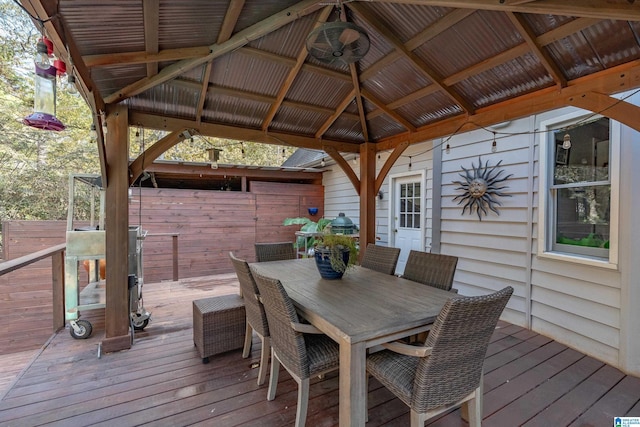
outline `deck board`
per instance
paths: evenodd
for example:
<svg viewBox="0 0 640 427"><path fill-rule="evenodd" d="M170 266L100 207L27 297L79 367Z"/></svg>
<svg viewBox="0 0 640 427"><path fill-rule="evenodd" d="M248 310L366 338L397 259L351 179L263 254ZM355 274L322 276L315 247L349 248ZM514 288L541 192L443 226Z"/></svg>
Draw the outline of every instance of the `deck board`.
<svg viewBox="0 0 640 427"><path fill-rule="evenodd" d="M203 364L193 344L192 327L192 300L237 292L237 283L233 274L144 285L145 307L153 313L152 321L145 331L137 333L133 347L126 351L98 356L98 345L104 336L104 310L93 310L82 315L93 323L94 335L86 340L73 340L65 329L57 332L43 350L2 356L0 362L5 361L0 369L0 387L5 386L4 396L0 402L0 425L103 426L183 426L258 426L277 427L293 425L296 411L297 385L285 370L281 371L276 400L266 401L267 383L260 387L256 384L261 341L254 335L252 351L248 359L241 358L241 349L210 357L210 363ZM501 321L491 340L485 361L484 426L611 425L613 416L640 416L640 380L534 332ZM321 379L312 379L307 425L318 427L338 426L338 373L334 372ZM369 384L369 427L392 427L409 425L408 407L372 378ZM429 426L466 426L457 409L430 421Z"/></svg>

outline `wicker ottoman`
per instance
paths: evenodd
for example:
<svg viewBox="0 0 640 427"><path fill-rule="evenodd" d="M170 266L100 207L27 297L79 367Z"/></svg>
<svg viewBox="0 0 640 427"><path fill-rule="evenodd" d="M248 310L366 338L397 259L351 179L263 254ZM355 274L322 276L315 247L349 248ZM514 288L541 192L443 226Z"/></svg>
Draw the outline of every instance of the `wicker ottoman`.
<svg viewBox="0 0 640 427"><path fill-rule="evenodd" d="M203 363L208 363L210 356L243 347L246 328L246 316L243 298L234 294L196 300L193 301L193 325L194 343L198 350Z"/></svg>

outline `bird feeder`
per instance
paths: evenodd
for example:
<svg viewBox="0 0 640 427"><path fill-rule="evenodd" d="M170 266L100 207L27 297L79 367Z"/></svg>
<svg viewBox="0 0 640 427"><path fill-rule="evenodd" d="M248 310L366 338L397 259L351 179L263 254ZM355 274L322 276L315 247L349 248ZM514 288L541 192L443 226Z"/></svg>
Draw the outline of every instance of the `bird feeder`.
<svg viewBox="0 0 640 427"><path fill-rule="evenodd" d="M40 68L37 63L35 66L35 85L34 112L22 120L24 124L36 128L45 130L60 131L66 128L56 117L56 79L57 69L52 66L45 68Z"/></svg>

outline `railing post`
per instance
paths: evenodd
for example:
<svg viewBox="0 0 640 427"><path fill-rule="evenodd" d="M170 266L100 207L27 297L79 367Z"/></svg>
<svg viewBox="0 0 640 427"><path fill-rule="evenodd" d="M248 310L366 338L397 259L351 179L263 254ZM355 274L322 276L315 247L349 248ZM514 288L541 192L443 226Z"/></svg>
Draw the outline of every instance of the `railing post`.
<svg viewBox="0 0 640 427"><path fill-rule="evenodd" d="M52 262L52 286L53 320L53 331L55 332L65 326L64 287L64 265L65 251L60 251L53 254L51 258Z"/></svg>
<svg viewBox="0 0 640 427"><path fill-rule="evenodd" d="M173 281L178 281L179 279L178 264L178 235L174 234L172 237L173 260Z"/></svg>

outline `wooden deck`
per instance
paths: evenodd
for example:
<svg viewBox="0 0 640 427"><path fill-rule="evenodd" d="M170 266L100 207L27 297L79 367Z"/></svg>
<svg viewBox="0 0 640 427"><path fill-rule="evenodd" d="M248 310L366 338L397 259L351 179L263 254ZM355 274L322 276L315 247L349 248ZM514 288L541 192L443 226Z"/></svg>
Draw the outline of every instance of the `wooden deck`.
<svg viewBox="0 0 640 427"><path fill-rule="evenodd" d="M23 353L0 360L0 425L23 426L47 425L72 426L96 425L113 426L155 425L160 426L202 425L207 426L230 426L245 425L281 427L294 424L297 390L294 380L283 370L276 400L266 401L267 385L256 386L260 342L255 336L251 358L243 359L239 350L212 357L210 364L202 364L192 341L192 299L237 292L236 275L219 275L210 277L144 285L145 307L153 313L152 322L145 331L137 334L134 345L130 350L98 357L98 345L104 333L103 310L86 311L85 318L92 320L94 335L86 340L73 340L67 331L58 332L40 351ZM506 323L501 322L492 339L485 363L484 426L612 426L614 416L640 416L640 379L630 376L545 337ZM312 381L307 426L336 426L338 417L338 377L337 373ZM369 396L369 426L408 426L408 409L378 382L371 380ZM466 426L456 410L431 422L430 426Z"/></svg>

